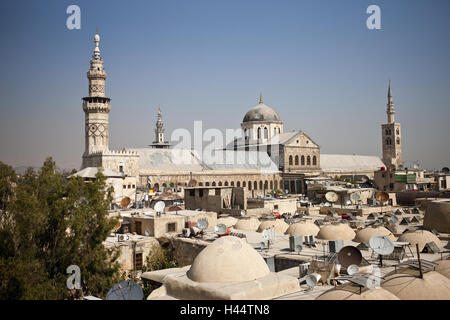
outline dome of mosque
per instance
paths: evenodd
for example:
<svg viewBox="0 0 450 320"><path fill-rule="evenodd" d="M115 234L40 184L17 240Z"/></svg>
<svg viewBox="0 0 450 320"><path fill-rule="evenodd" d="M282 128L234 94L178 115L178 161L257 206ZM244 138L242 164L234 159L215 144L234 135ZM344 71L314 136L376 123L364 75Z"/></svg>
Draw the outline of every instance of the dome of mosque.
<svg viewBox="0 0 450 320"><path fill-rule="evenodd" d="M279 116L277 112L275 110L268 106L263 103L262 98L261 96L260 99L259 104L255 106L248 111L244 117L243 122L262 121L281 121Z"/></svg>

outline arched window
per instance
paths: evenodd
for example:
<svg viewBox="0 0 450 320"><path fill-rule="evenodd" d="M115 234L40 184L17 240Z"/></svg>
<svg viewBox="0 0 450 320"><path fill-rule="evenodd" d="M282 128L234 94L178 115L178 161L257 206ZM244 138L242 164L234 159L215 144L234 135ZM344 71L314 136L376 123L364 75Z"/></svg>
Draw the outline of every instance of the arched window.
<svg viewBox="0 0 450 320"><path fill-rule="evenodd" d="M203 183L201 182L199 182L199 186L203 186Z"/></svg>
<svg viewBox="0 0 450 320"><path fill-rule="evenodd" d="M313 165L316 166L317 164L317 157L315 156L313 156Z"/></svg>
<svg viewBox="0 0 450 320"><path fill-rule="evenodd" d="M225 181L224 185L227 186L229 185L228 181Z"/></svg>
<svg viewBox="0 0 450 320"><path fill-rule="evenodd" d="M246 187L246 182L244 180L242 183L242 187Z"/></svg>
<svg viewBox="0 0 450 320"><path fill-rule="evenodd" d="M234 180L233 182L232 180L230 185L234 187Z"/></svg>
<svg viewBox="0 0 450 320"><path fill-rule="evenodd" d="M270 181L270 190L273 190L273 181Z"/></svg>
<svg viewBox="0 0 450 320"><path fill-rule="evenodd" d="M248 190L252 190L252 184L250 180L248 183Z"/></svg>
<svg viewBox="0 0 450 320"><path fill-rule="evenodd" d="M400 138L397 138L397 144L400 144Z"/></svg>
<svg viewBox="0 0 450 320"><path fill-rule="evenodd" d="M258 182L254 181L254 188L252 189L257 190L257 183Z"/></svg>
<svg viewBox="0 0 450 320"><path fill-rule="evenodd" d="M236 186L239 187L240 187L240 181L238 181Z"/></svg>
<svg viewBox="0 0 450 320"><path fill-rule="evenodd" d="M386 135L390 135L390 130L388 129L386 129L385 132Z"/></svg>
<svg viewBox="0 0 450 320"><path fill-rule="evenodd" d="M293 158L291 154L289 157L289 165L293 165Z"/></svg>
<svg viewBox="0 0 450 320"><path fill-rule="evenodd" d="M399 129L397 127L396 132L396 134L399 135L400 133Z"/></svg>
<svg viewBox="0 0 450 320"><path fill-rule="evenodd" d="M257 138L260 139L261 137L261 128L258 128L257 134Z"/></svg>
<svg viewBox="0 0 450 320"><path fill-rule="evenodd" d="M264 129L264 138L267 139L268 137L268 130L266 126Z"/></svg>
<svg viewBox="0 0 450 320"><path fill-rule="evenodd" d="M259 190L263 190L263 182L261 181L259 181Z"/></svg>
<svg viewBox="0 0 450 320"><path fill-rule="evenodd" d="M310 166L311 164L311 158L308 154L307 159L307 166Z"/></svg>
<svg viewBox="0 0 450 320"><path fill-rule="evenodd" d="M218 183L218 186L222 186L222 182L220 180Z"/></svg>
<svg viewBox="0 0 450 320"><path fill-rule="evenodd" d="M207 182L206 181L205 186L209 186L210 184L211 183Z"/></svg>
<svg viewBox="0 0 450 320"><path fill-rule="evenodd" d="M212 182L212 186L216 186L216 182Z"/></svg>
<svg viewBox="0 0 450 320"><path fill-rule="evenodd" d="M301 157L301 165L304 166L305 164L305 158L303 154Z"/></svg>
<svg viewBox="0 0 450 320"><path fill-rule="evenodd" d="M298 166L299 164L299 158L297 154L295 157L295 165Z"/></svg>

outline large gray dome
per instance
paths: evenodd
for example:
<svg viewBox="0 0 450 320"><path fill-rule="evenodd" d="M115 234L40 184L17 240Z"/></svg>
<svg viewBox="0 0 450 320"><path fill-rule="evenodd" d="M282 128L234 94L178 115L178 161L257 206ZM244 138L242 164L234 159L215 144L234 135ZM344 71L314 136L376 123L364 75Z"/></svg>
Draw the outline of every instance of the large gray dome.
<svg viewBox="0 0 450 320"><path fill-rule="evenodd" d="M246 114L242 122L261 121L280 121L280 118L277 112L270 107L264 104L261 99L259 104L250 109Z"/></svg>

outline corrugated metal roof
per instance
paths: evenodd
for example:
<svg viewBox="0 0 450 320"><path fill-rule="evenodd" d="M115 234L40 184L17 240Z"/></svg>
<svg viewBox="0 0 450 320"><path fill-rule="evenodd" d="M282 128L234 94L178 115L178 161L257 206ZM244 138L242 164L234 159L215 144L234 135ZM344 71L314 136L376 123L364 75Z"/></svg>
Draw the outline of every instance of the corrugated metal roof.
<svg viewBox="0 0 450 320"><path fill-rule="evenodd" d="M384 166L384 164L380 158L376 156L349 155L338 154L320 154L320 166L324 172L339 172L356 171L377 170Z"/></svg>

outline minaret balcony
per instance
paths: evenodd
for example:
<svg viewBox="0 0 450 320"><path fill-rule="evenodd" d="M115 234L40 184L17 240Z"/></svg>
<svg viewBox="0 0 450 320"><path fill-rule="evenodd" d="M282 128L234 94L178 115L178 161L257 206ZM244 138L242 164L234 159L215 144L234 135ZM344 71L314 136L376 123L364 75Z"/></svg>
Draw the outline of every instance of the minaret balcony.
<svg viewBox="0 0 450 320"><path fill-rule="evenodd" d="M83 108L84 112L109 112L111 108L110 105L110 98L104 97L84 97L83 100Z"/></svg>

